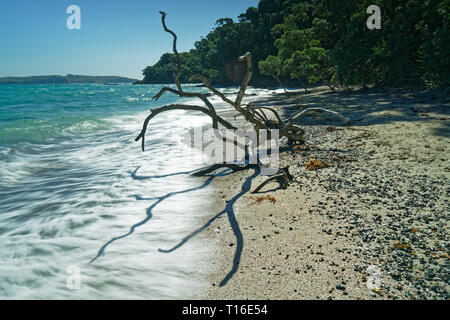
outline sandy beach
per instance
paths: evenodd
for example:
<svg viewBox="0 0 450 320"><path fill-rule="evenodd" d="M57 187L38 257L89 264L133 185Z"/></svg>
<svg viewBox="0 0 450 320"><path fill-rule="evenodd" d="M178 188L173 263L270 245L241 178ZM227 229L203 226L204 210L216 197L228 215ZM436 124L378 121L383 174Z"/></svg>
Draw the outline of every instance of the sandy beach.
<svg viewBox="0 0 450 320"><path fill-rule="evenodd" d="M258 194L246 193L233 201L234 216L220 215L199 236L213 245L215 253L211 258L212 269L208 279L210 286L205 299L449 299L449 247L448 230L450 165L449 160L450 101L448 91L419 91L411 89L372 89L364 91L340 90L333 92L321 86L308 93L280 94L261 100L251 97L256 104L274 107L286 116L299 109L299 105L324 107L341 113L353 121L349 127L327 116L308 117L299 122L306 130L306 144L290 150L281 140L280 167L289 166L294 180L286 190L279 189L277 183L269 184ZM241 191L243 183L254 173L251 169L214 180L215 192L211 217L219 212ZM311 158L327 163L329 167L311 171L304 168ZM254 190L265 177L258 176L253 179L250 190ZM234 271L224 286L219 285L234 266ZM234 263L236 250L242 251Z"/></svg>

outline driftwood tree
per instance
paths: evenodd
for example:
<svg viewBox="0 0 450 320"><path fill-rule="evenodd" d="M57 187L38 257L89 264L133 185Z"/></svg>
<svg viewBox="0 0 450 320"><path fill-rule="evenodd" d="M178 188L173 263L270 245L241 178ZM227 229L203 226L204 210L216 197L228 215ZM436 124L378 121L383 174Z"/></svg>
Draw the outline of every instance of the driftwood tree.
<svg viewBox="0 0 450 320"><path fill-rule="evenodd" d="M309 108L295 114L287 120L282 120L279 114L274 109L266 107L259 107L249 103L242 104L246 89L251 79L253 71L251 54L247 53L238 59L247 64L247 71L235 99L233 101L212 86L206 78L200 75L193 76L191 80L200 81L215 95L219 96L222 100L234 108L257 131L265 129L279 129L279 137L286 137L291 141L303 142L304 131L295 122L302 117L314 113L330 113L337 116L347 122L346 118L339 114L329 110L318 108ZM234 204L244 195L250 191L253 179L260 174L260 160L255 164L247 164L241 165L234 163L217 163L207 168L186 172L180 172L171 175L186 174L192 174L198 176L207 175L220 168L228 168L233 172L250 169L254 171L244 181L239 192L227 201L224 209L212 217L201 227L191 233L170 249L159 249L160 252L168 253L178 249L210 225L217 219L223 215L227 215L229 223L237 241L232 267L218 286L224 286L238 270L243 248L243 236L234 212ZM136 140L141 140L143 151L145 147L145 135L150 121L160 113L173 110L188 110L202 112L211 118L213 128L218 129L219 125L227 129L233 130L237 129L234 125L217 114L215 108L208 99L208 95L203 93L188 92L184 91L180 82L181 66L181 59L176 47L177 37L175 33L166 27L166 13L160 12L162 16L162 23L164 30L173 36L173 49L175 56L173 63L176 69L174 77L176 88L165 87L153 98L157 101L165 92L171 92L183 97L198 98L204 105L197 105L171 104L152 110L149 116L145 119L142 130ZM209 185L215 177L231 174L229 170L223 170L219 173L211 174L201 186L184 190L169 193L162 196L151 198L145 198L136 196L136 200L144 200L153 201L152 205L147 208L145 218L131 226L127 233L113 238L104 244L90 263L94 262L105 254L106 248L116 241L123 239L134 233L135 229L151 220L155 208L164 200L176 195L201 189ZM282 168L278 173L273 175L253 191L257 192L268 183L272 181L277 181L281 188L287 188L292 177L289 172L288 168ZM130 176L136 180L163 178L167 176L137 176L138 167ZM218 130L214 130L215 136L225 142L232 142L237 145L236 141L228 141ZM247 154L249 148L245 145L241 146ZM272 117L267 116L271 113Z"/></svg>
<svg viewBox="0 0 450 320"><path fill-rule="evenodd" d="M221 98L225 103L229 105L253 127L258 137L259 130L279 130L279 138L286 137L289 142L304 143L304 130L295 122L300 119L311 114L324 113L328 113L338 117L345 122L349 121L347 118L336 112L322 108L308 108L296 113L286 120L283 120L277 111L272 108L268 107L257 106L251 103L243 104L243 100L245 93L253 74L253 65L251 52L247 52L242 56L238 58L239 62L246 63L246 72L234 101L211 85L208 79L201 75L194 75L188 80L192 82L199 81L215 95ZM135 140L141 142L143 152L145 148L145 136L150 121L159 114L165 112L173 110L188 110L201 112L210 117L216 137L225 142L230 142L236 145L236 141L227 141L218 131L220 125L227 129L232 130L238 129L237 127L217 114L214 107L208 98L208 94L184 91L180 81L181 69L181 58L177 50L177 35L167 27L166 22L167 13L160 11L163 29L173 36L173 50L175 58L172 62L175 68L174 81L177 89L166 87L162 88L152 99L157 100L166 92L170 92L182 97L197 98L203 105L172 104L151 110L150 114L144 121L142 130ZM204 175L222 167L226 167L236 171L246 170L255 166L251 165L241 165L233 164L219 163L195 173L195 175ZM259 187L255 189L258 190L269 181L278 181L281 187L286 188L291 177L287 168L283 168L281 172L270 178ZM245 148L248 146L240 146Z"/></svg>

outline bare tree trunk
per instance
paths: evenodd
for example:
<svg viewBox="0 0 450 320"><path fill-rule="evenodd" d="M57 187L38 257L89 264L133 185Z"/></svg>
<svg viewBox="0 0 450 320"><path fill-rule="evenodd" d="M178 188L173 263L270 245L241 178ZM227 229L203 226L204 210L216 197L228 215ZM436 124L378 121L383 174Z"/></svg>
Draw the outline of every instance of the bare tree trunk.
<svg viewBox="0 0 450 320"><path fill-rule="evenodd" d="M282 87L285 93L289 95L290 94L292 93L290 92L288 92L286 88L282 83L280 79L277 75L273 74L270 74L270 76L271 76L277 81L280 86L281 87Z"/></svg>
<svg viewBox="0 0 450 320"><path fill-rule="evenodd" d="M326 86L328 86L334 93L336 89L336 88L330 81L326 80L324 80Z"/></svg>
<svg viewBox="0 0 450 320"><path fill-rule="evenodd" d="M307 86L307 85L306 81L302 79L301 81L302 81L304 88L305 92L308 93L309 93Z"/></svg>

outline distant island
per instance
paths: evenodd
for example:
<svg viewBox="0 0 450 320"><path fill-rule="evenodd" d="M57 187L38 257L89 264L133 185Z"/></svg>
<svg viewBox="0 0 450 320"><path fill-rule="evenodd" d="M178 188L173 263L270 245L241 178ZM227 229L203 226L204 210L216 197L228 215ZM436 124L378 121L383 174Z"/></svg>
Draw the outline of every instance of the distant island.
<svg viewBox="0 0 450 320"><path fill-rule="evenodd" d="M123 83L132 83L138 80L124 77L114 76L95 76L77 75L69 74L65 76L55 75L34 76L22 77L0 77L0 84L60 84L83 83L112 84Z"/></svg>

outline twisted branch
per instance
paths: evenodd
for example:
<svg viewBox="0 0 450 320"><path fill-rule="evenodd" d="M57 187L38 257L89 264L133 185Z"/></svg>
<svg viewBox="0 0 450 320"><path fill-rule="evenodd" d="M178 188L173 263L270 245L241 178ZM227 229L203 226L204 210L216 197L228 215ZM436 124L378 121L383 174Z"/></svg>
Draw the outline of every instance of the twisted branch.
<svg viewBox="0 0 450 320"><path fill-rule="evenodd" d="M277 111L268 107L256 106L250 103L246 105L242 106L242 101L253 74L252 54L249 52L238 58L238 62L246 62L247 69L234 102L222 93L211 85L207 78L201 75L194 75L188 81L200 81L215 95L231 106L251 124L258 135L259 131L263 129L280 129L279 138L287 137L290 142L304 142L304 130L299 126L295 122L301 118L314 113L328 113L338 117L346 123L350 120L335 111L321 108L308 108L297 113L285 121L283 121ZM218 129L220 124L228 129L235 130L237 129L234 125L217 115L215 108L209 100L207 94L196 92L188 92L184 91L180 82L181 68L181 58L177 50L177 35L167 27L165 19L168 14L160 10L162 24L165 31L169 33L173 36L173 51L176 57L176 61L175 65L177 72L175 76L175 82L177 89L166 87L162 88L152 99L158 100L164 93L169 92L176 94L181 97L194 98L198 98L204 103L205 107L197 106L175 104L152 110L149 116L145 119L142 130L135 140L137 141L142 140L142 150L144 150L145 140L145 134L150 120L160 113L172 110L186 110L199 111L209 116L212 120L212 125L214 129ZM231 142L235 145L239 145L234 141L230 141L223 137L218 130L214 130L215 136L224 142ZM276 120L271 120L265 112L266 110L274 116ZM247 146L244 146L246 156L248 151Z"/></svg>
<svg viewBox="0 0 450 320"><path fill-rule="evenodd" d="M146 118L144 122L143 127L140 133L135 139L136 142L142 139L142 150L145 151L145 134L149 123L151 119L152 119L159 114L163 112L174 110L184 110L199 111L206 114L211 117L215 121L221 124L226 128L232 130L238 129L230 123L208 109L203 107L194 105L190 105L172 104L155 109L151 110L150 115Z"/></svg>
<svg viewBox="0 0 450 320"><path fill-rule="evenodd" d="M197 80L201 81L204 85L206 87L213 92L213 94L217 95L218 96L225 102L231 105L235 104L230 100L222 93L212 86L206 78L207 77L205 77L201 75L194 75L188 80L191 82L193 82Z"/></svg>
<svg viewBox="0 0 450 320"><path fill-rule="evenodd" d="M196 75L190 78L189 81L200 81L215 95L231 106L253 126L257 134L262 129L280 129L279 138L286 137L291 141L303 141L304 130L294 122L312 113L329 113L348 123L348 119L336 112L320 108L311 108L298 112L287 120L283 121L276 110L268 107L255 106L250 103L242 107L242 101L253 74L252 55L248 52L237 60L247 63L247 71L238 91L235 101L228 99L225 94L214 88L206 78L200 75ZM162 23L164 30L173 36L173 51L176 57L176 62L172 62L177 70L174 79L177 88L164 87L152 98L157 100L168 91L182 97L199 98L205 106L176 104L168 105L152 110L145 120L141 132L134 141L141 141L143 152L145 145L145 135L150 121L156 116L161 113L173 110L198 111L208 115L212 120L215 136L225 142L230 142L220 134L218 129L219 124L228 129L233 130L237 129L234 125L216 114L216 110L209 100L207 94L196 92L185 92L180 82L181 68L181 58L176 48L177 36L173 31L168 29L165 21L167 14L160 10ZM242 236L233 211L233 203L250 190L251 182L260 172L261 163L257 157L257 164L250 164L244 165L219 163L193 173L196 176L203 176L221 168L227 168L235 172L251 169L255 171L243 184L242 191L229 201L226 208L220 215L226 212L238 243L232 268L220 285L225 285L238 269L243 245ZM273 181L277 181L281 188L286 189L293 178L288 167L282 169L279 173L272 176L258 186L252 193L259 192L264 186ZM150 219L153 207L167 197L163 197L150 207L150 213L144 221L132 227L131 232L137 227ZM248 154L248 145L242 145L234 141L231 142L245 150L245 158ZM265 111L270 112L277 120L271 120ZM122 237L118 237L111 240L107 245ZM212 179L212 175L205 183L206 186ZM186 241L184 239L180 245ZM101 250L98 256L103 252Z"/></svg>
<svg viewBox="0 0 450 320"><path fill-rule="evenodd" d="M177 45L176 47L177 39L177 35L171 30L167 28L165 21L167 14L166 12L160 11L162 23L164 30L169 33L173 36L173 51L176 56L178 62L174 63L173 63L175 67L177 70L177 72L174 78L175 78L175 82L179 91L183 91L179 80L181 73L181 58L177 50Z"/></svg>
<svg viewBox="0 0 450 320"><path fill-rule="evenodd" d="M240 106L246 90L250 81L252 77L253 72L252 57L251 53L247 52L244 56L239 57L237 60L241 62L246 61L247 65L247 72L243 80L238 94L236 98L235 104L235 108L239 111L240 110Z"/></svg>
<svg viewBox="0 0 450 320"><path fill-rule="evenodd" d="M322 108L308 108L306 109L301 111L295 114L290 118L289 118L288 122L291 123L301 118L309 115L310 114L316 113L320 114L323 113L329 113L341 119L344 122L349 124L350 120L339 113L334 111Z"/></svg>

